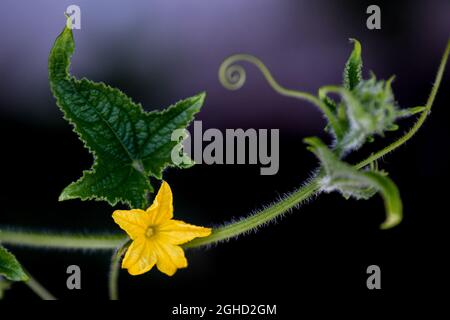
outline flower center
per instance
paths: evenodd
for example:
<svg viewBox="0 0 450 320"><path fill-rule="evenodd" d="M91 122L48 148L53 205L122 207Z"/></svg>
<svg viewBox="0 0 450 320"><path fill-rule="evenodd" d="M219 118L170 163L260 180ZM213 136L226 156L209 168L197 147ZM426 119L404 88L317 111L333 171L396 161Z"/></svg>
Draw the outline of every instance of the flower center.
<svg viewBox="0 0 450 320"><path fill-rule="evenodd" d="M155 234L155 230L154 227L151 226L149 227L148 228L145 235L147 235L145 236L149 238L151 237Z"/></svg>

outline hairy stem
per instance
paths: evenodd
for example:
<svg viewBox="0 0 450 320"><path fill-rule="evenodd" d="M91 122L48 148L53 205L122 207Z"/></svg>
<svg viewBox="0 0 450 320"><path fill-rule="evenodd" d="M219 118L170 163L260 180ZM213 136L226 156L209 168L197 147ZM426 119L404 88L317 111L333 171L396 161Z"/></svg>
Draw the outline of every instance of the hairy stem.
<svg viewBox="0 0 450 320"><path fill-rule="evenodd" d="M448 59L450 52L450 40L449 40L446 47L444 54L442 57L434 83L426 104L425 109L420 116L414 125L409 131L400 138L386 147L370 156L356 165L358 169L362 168L366 166L372 162L382 157L391 152L412 138L415 134L421 127L430 113L443 77L444 72Z"/></svg>
<svg viewBox="0 0 450 320"><path fill-rule="evenodd" d="M198 238L188 243L183 247L190 248L202 246L227 240L255 229L273 220L284 213L298 205L312 196L320 190L317 177L296 191L292 193L283 199L264 209L253 215L247 217L237 222L233 222L218 228L214 229L210 236L203 238Z"/></svg>
<svg viewBox="0 0 450 320"><path fill-rule="evenodd" d="M130 241L127 241L114 252L112 257L109 278L109 294L110 300L119 300L118 285L118 280L120 272L120 268L121 260L126 251L130 245Z"/></svg>
<svg viewBox="0 0 450 320"><path fill-rule="evenodd" d="M28 275L28 279L25 283L33 292L43 300L57 300L52 294L35 279L30 273L26 271L27 277Z"/></svg>
<svg viewBox="0 0 450 320"><path fill-rule="evenodd" d="M110 250L119 247L123 242L127 240L127 236L123 234L112 234L108 235L96 234L76 234L60 233L36 232L21 230L0 230L0 243L30 247L43 247L55 249L106 249Z"/></svg>

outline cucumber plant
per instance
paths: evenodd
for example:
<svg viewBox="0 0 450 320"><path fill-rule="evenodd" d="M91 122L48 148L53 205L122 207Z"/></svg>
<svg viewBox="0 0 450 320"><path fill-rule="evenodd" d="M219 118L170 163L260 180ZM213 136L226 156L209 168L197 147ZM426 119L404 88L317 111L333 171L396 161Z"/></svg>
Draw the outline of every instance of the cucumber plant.
<svg viewBox="0 0 450 320"><path fill-rule="evenodd" d="M154 264L164 273L171 275L179 268L188 266L183 249L209 245L233 238L266 224L309 199L323 193L338 191L346 198L368 199L379 193L385 203L386 218L380 228L389 229L400 223L403 217L402 203L399 190L387 173L379 168L377 160L400 147L416 133L429 115L441 82L450 50L449 40L441 60L433 87L425 105L401 109L395 99L392 86L393 77L381 81L373 74L367 79L363 78L361 44L352 38L353 49L344 67L343 84L322 86L316 95L283 87L277 82L264 64L255 56L244 54L233 55L226 59L219 68L219 81L230 90L240 89L246 80L245 69L237 62L247 62L257 67L274 90L284 96L305 100L320 109L327 121L326 131L331 135L332 142L329 146L317 137L303 139L308 149L318 158L319 164L308 181L299 184L299 188L267 207L241 219L211 229L193 226L172 219L173 209L171 188L162 180L165 169L170 166L186 168L194 164L185 153L188 165L178 166L171 161L171 153L174 148L180 149L180 142L171 141L171 135L174 130L187 127L201 109L205 99L205 93L200 93L159 111L148 112L121 91L104 84L76 78L70 74L70 62L75 46L71 27L67 26L56 40L50 53L48 70L51 90L64 116L94 158L92 168L84 172L80 179L70 184L62 191L59 200L63 201L73 199L105 201L111 205L122 204L131 210L114 211L114 220L128 233L118 232L109 235L39 232L0 228L0 298L14 281L25 281L34 292L44 299L55 298L35 280L3 245L86 250L113 250L109 286L111 299L118 299L117 281L121 262L125 254L123 265L129 269L130 274L135 275L149 271ZM348 155L359 152L362 146L375 139L386 139L385 132L399 130L398 119L416 116L415 124L396 140L355 164L347 163ZM171 245L173 266L156 247L161 245ZM171 236L171 243L161 243L155 236ZM157 196L153 196L155 183L162 185Z"/></svg>

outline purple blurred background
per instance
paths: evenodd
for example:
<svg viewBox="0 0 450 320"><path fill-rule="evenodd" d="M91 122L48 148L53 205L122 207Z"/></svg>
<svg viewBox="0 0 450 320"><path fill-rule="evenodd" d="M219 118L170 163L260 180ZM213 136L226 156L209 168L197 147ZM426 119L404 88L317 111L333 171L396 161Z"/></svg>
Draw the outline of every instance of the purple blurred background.
<svg viewBox="0 0 450 320"><path fill-rule="evenodd" d="M315 92L321 85L340 83L342 67L351 49L347 39L354 36L363 42L365 70L375 70L379 77L389 77L392 73L396 74L399 85L414 89L416 85L409 76L411 69L429 82L450 28L450 2L445 0L421 1L396 1L397 10L382 10L382 29L388 32L370 31L365 28L365 6L348 0L346 5L336 1L266 0L256 1L248 0L216 1L212 4L197 0L124 1L29 1L5 0L0 5L0 73L3 78L0 88L0 111L2 116L40 123L45 126L65 125L48 90L46 62L51 45L63 26L65 8L71 4L80 5L82 13L82 29L76 32L76 50L73 61L73 71L79 77L83 76L119 87L150 110L154 106L166 105L202 90L208 91L208 100L200 118L210 127L278 127L297 131L314 130L321 121L321 115L305 103L279 97L270 90L260 75L250 66L247 86L240 92L227 92L217 81L217 69L226 56L241 52L254 54L262 59L281 83L289 87Z"/></svg>

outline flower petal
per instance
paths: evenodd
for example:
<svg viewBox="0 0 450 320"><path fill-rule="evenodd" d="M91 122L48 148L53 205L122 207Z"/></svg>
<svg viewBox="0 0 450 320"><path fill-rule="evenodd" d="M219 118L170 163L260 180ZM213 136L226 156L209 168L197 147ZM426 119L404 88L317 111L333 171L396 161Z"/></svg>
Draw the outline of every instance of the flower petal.
<svg viewBox="0 0 450 320"><path fill-rule="evenodd" d="M165 221L172 219L173 215L173 198L171 189L167 182L163 181L153 203L147 210L147 212L150 216L151 221L150 224L157 225Z"/></svg>
<svg viewBox="0 0 450 320"><path fill-rule="evenodd" d="M132 243L126 253L122 263L122 268L126 268L131 275L139 275L149 271L155 264L157 259L156 254L155 247L150 240L149 242L145 237L139 237Z"/></svg>
<svg viewBox="0 0 450 320"><path fill-rule="evenodd" d="M212 231L211 228L207 228L188 224L182 221L176 220L170 220L161 224L158 228L158 238L160 241L176 245L182 244L190 241L195 238L200 237L205 237L210 235Z"/></svg>
<svg viewBox="0 0 450 320"><path fill-rule="evenodd" d="M131 210L118 210L114 211L113 216L114 221L124 230L125 230L132 240L138 237L144 235L146 231L149 224L149 216L147 212L139 209L135 209Z"/></svg>
<svg viewBox="0 0 450 320"><path fill-rule="evenodd" d="M188 264L183 251L181 247L169 244L163 243L159 241L155 241L154 244L156 250L157 260L157 267L159 271L168 275L168 276L172 276L179 268L186 268Z"/></svg>

